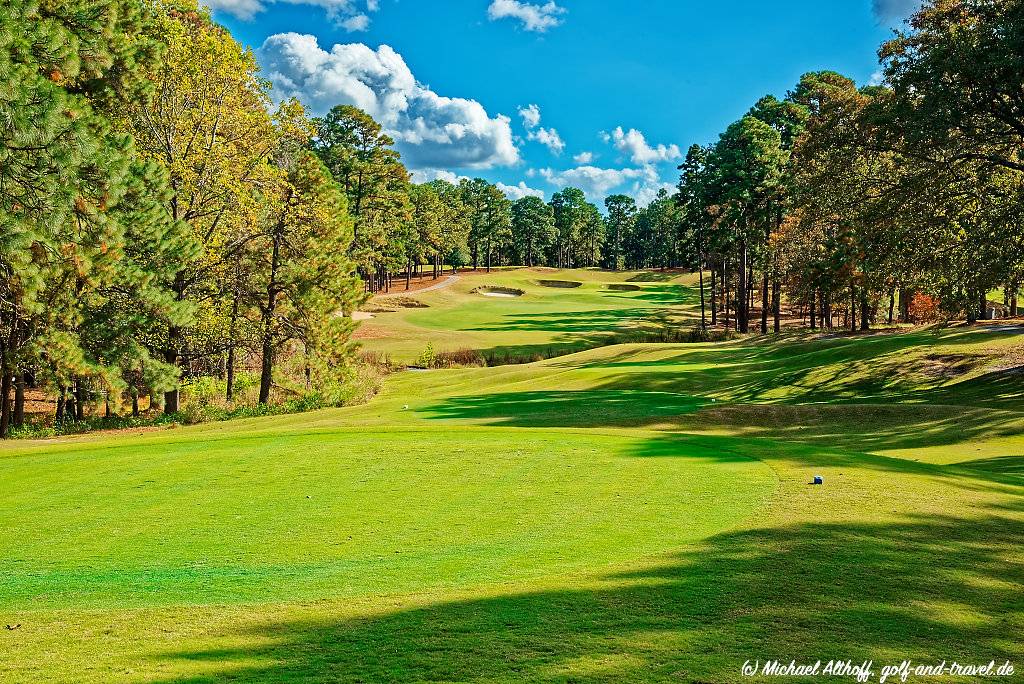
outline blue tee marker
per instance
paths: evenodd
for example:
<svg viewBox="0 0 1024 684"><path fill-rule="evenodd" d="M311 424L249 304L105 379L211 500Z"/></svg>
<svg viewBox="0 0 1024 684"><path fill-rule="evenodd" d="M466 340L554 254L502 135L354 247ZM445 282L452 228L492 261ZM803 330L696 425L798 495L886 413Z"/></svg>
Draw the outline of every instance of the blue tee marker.
<svg viewBox="0 0 1024 684"><path fill-rule="evenodd" d="M823 485L823 477L819 475L814 475L812 484L817 485Z"/></svg>

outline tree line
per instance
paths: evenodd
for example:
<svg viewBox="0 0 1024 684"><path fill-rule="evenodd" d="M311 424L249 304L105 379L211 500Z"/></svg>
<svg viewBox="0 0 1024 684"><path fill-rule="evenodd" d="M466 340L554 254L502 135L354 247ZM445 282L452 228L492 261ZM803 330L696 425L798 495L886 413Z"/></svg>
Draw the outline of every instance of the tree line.
<svg viewBox="0 0 1024 684"><path fill-rule="evenodd" d="M770 95L761 99L710 146L692 145L683 164L676 199L701 277L703 323L723 322L744 333L758 320L761 333L779 329L782 299L812 328L843 325L866 331L875 321L907 321L924 315L972 321L998 313L1015 316L1024 265L1024 8L1020 0L930 0L879 51L885 82L858 88L851 79L830 71L807 73L782 101ZM1000 289L1002 302L988 298Z"/></svg>
<svg viewBox="0 0 1024 684"><path fill-rule="evenodd" d="M130 402L137 413L139 397L148 395L169 414L179 410L180 379L208 374L226 377L227 398L231 399L235 369L242 353L259 361L259 402L268 402L279 375L275 362L285 350L300 357L308 385L336 375L347 357L352 320L337 313L351 311L363 296L348 252L354 236L346 195L313 147L317 127L295 100L272 108L268 84L260 77L254 57L197 7L131 0L38 2L13 0L0 7L0 79L5 90L0 105L0 305L0 437L24 422L26 384L44 388L56 397L55 420L82 420L86 403L105 396L108 412Z"/></svg>
<svg viewBox="0 0 1024 684"><path fill-rule="evenodd" d="M145 396L168 413L179 411L181 380L221 377L226 401L233 400L237 368L253 363L259 370L259 402L266 404L282 382L281 359L309 392L342 378L351 354L352 313L365 297L428 271L513 265L637 269L684 267L699 271L702 323L749 331L759 309L760 331L779 330L785 307L812 327L866 329L877 321L910 320L923 311L973 321L990 313L989 292L1002 287L1007 312L1015 316L1024 262L1022 211L1024 195L1024 0L931 0L880 51L884 83L861 87L834 71L807 73L783 99L766 95L712 144L690 146L674 194L662 191L644 208L626 194L606 197L602 211L578 188L511 201L497 186L479 178L415 184L382 126L356 107L340 105L321 118L310 117L294 99L276 105L252 55L194 4L129 0L7 1L0 12L0 293L0 436L24 422L26 385L45 387L56 397L55 420L81 420L88 402L103 395L111 411Z"/></svg>
<svg viewBox="0 0 1024 684"><path fill-rule="evenodd" d="M549 204L533 196L512 203L498 187L479 178L414 184L391 140L376 121L356 107L340 105L321 118L310 117L295 99L276 104L252 54L191 0L170 4L145 0L63 0L53 3L13 0L0 7L0 75L6 91L0 101L0 427L0 438L25 422L26 390L36 386L55 398L54 421L84 420L87 406L105 399L105 413L139 409L140 397L169 415L180 411L182 381L219 377L227 403L235 399L237 370L255 365L259 376L258 402L267 404L275 390L294 391L296 373L301 390L312 392L344 378L351 354L352 313L368 294L392 288L395 278L469 265L480 268L517 263L591 267L603 263L604 219L578 188L557 193Z"/></svg>

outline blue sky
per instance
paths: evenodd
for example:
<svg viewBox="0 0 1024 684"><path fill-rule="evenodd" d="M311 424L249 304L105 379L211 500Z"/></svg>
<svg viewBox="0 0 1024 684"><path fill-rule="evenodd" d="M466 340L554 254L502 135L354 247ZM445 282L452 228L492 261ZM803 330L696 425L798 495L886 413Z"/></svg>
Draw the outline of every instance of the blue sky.
<svg viewBox="0 0 1024 684"><path fill-rule="evenodd" d="M386 125L416 178L478 176L500 183L513 198L528 192L548 197L566 183L580 186L598 203L610 192L626 192L645 202L663 185L675 183L678 158L692 142L708 143L766 92L782 96L806 70L833 69L866 83L878 69L876 50L911 7L913 0L715 0L710 2L682 0L320 0L207 0L215 15L242 42L253 47L278 95L296 95L316 114L342 101L360 105Z"/></svg>

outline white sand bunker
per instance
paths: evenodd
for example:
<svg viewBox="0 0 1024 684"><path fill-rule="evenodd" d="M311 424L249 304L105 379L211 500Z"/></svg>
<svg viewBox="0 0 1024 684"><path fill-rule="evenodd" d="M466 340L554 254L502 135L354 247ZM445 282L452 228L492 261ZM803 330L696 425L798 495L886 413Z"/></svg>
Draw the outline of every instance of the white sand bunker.
<svg viewBox="0 0 1024 684"><path fill-rule="evenodd" d="M511 288L490 286L475 288L472 293L490 297L509 298L521 297L525 294L522 290Z"/></svg>
<svg viewBox="0 0 1024 684"><path fill-rule="evenodd" d="M352 313L351 319L355 321L363 321L372 319L375 317L372 313L360 311L356 311Z"/></svg>

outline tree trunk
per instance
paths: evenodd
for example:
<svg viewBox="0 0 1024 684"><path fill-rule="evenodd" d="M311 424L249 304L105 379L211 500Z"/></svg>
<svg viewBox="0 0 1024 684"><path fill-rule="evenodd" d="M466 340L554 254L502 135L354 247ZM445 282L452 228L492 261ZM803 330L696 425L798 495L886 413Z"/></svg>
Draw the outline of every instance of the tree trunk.
<svg viewBox="0 0 1024 684"><path fill-rule="evenodd" d="M781 284L778 280L774 280L772 288L773 329L775 333L779 333L781 330Z"/></svg>
<svg viewBox="0 0 1024 684"><path fill-rule="evenodd" d="M261 380L259 394L259 403L264 405L269 402L270 392L272 383L273 365L273 346L270 329L271 320L269 315L264 315L264 333L262 347Z"/></svg>
<svg viewBox="0 0 1024 684"><path fill-rule="evenodd" d="M722 295L723 297L724 319L724 325L728 330L730 327L730 305L729 274L727 268L727 261L723 259Z"/></svg>
<svg viewBox="0 0 1024 684"><path fill-rule="evenodd" d="M58 388L58 394L55 413L55 424L61 422L64 416L65 407L66 387L62 385Z"/></svg>
<svg viewBox="0 0 1024 684"><path fill-rule="evenodd" d="M870 316L867 287L863 285L860 289L860 327L861 331L868 331L870 328Z"/></svg>
<svg viewBox="0 0 1024 684"><path fill-rule="evenodd" d="M851 332L856 332L857 328L857 302L856 287L851 282L850 289L850 304L848 312L848 318L847 323Z"/></svg>
<svg viewBox="0 0 1024 684"><path fill-rule="evenodd" d="M984 288L979 291L979 316L980 320L985 320L988 318L987 303L987 293Z"/></svg>
<svg viewBox="0 0 1024 684"><path fill-rule="evenodd" d="M710 270L711 284L710 283L711 297L710 305L711 311L711 326L717 326L717 305L716 276L716 268L713 264Z"/></svg>
<svg viewBox="0 0 1024 684"><path fill-rule="evenodd" d="M0 377L0 439L4 439L8 438L11 419L10 393L12 384L11 379L11 370L5 358L0 365L0 373L2 373L2 377Z"/></svg>
<svg viewBox="0 0 1024 684"><path fill-rule="evenodd" d="M137 418L140 412L139 409L139 397L138 390L133 388L131 392L132 406L132 417Z"/></svg>
<svg viewBox="0 0 1024 684"><path fill-rule="evenodd" d="M891 326L894 322L895 308L895 287L890 289L889 305L888 310L887 324Z"/></svg>
<svg viewBox="0 0 1024 684"><path fill-rule="evenodd" d="M767 334L768 327L769 299L769 277L768 272L766 269L763 275L762 290L762 301L761 324L761 334Z"/></svg>
<svg viewBox="0 0 1024 684"><path fill-rule="evenodd" d="M259 403L264 405L269 402L270 392L272 382L274 350L272 332L273 316L275 312L278 292L278 284L276 278L279 266L281 241L282 237L280 233L284 226L279 226L279 231L275 233L272 252L270 278L267 288L267 301L262 313L262 352L261 377L259 395Z"/></svg>
<svg viewBox="0 0 1024 684"><path fill-rule="evenodd" d="M816 289L812 288L810 295L809 308L810 328L813 332L817 327L816 294Z"/></svg>
<svg viewBox="0 0 1024 684"><path fill-rule="evenodd" d="M24 426L25 412L25 372L18 372L15 376L15 391L13 417L13 426L19 428Z"/></svg>
<svg viewBox="0 0 1024 684"><path fill-rule="evenodd" d="M174 388L164 393L164 413L167 415L177 413L179 409L180 389L177 384ZM176 350L167 350L165 353L165 362L176 366L178 362L178 355ZM178 334L177 329L173 329L171 333L171 339L176 340Z"/></svg>
<svg viewBox="0 0 1024 684"><path fill-rule="evenodd" d="M704 276L703 271L703 261L699 259L698 268L699 266L699 281L700 295L701 317L701 328L703 329L707 327L706 319L705 304Z"/></svg>
<svg viewBox="0 0 1024 684"><path fill-rule="evenodd" d="M1018 314L1018 292L1019 288L1018 284L1014 282L1011 289L1010 304L1010 316L1015 318Z"/></svg>
<svg viewBox="0 0 1024 684"><path fill-rule="evenodd" d="M75 416L77 421L83 421L85 418L84 410L85 404L85 390L84 383L82 378L76 379L75 392Z"/></svg>
<svg viewBox="0 0 1024 684"><path fill-rule="evenodd" d="M748 253L746 239L740 239L739 252L740 262L738 271L739 277L739 281L737 291L737 307L738 329L740 333L749 333L749 319L747 306L748 296L747 292L748 262Z"/></svg>
<svg viewBox="0 0 1024 684"><path fill-rule="evenodd" d="M411 280L412 264L411 260L407 260L406 276L405 289L407 292L411 286Z"/></svg>

